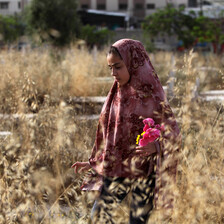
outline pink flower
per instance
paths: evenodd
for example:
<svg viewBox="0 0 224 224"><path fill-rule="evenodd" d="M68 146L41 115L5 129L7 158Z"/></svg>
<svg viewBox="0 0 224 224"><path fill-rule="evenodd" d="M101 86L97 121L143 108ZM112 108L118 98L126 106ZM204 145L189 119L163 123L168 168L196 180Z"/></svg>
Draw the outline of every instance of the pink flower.
<svg viewBox="0 0 224 224"><path fill-rule="evenodd" d="M146 124L143 129L143 133L144 132L148 131L146 130L150 128L148 125L149 124Z"/></svg>
<svg viewBox="0 0 224 224"><path fill-rule="evenodd" d="M163 131L165 130L165 128L164 124L160 125L158 124L154 126L156 127L155 128L160 130Z"/></svg>
<svg viewBox="0 0 224 224"><path fill-rule="evenodd" d="M143 120L144 125L145 125L143 129L143 133L137 137L136 142L139 146L146 146L147 144L155 141L160 137L161 131L164 131L164 125L155 124L154 120L151 118L147 118ZM142 136L142 139L139 138Z"/></svg>
<svg viewBox="0 0 224 224"><path fill-rule="evenodd" d="M161 130L161 126L158 124L154 126L156 127L154 128Z"/></svg>
<svg viewBox="0 0 224 224"><path fill-rule="evenodd" d="M142 147L147 145L149 143L148 139L140 139L139 144L139 146L143 146Z"/></svg>
<svg viewBox="0 0 224 224"><path fill-rule="evenodd" d="M143 133L143 137L144 138L140 139L139 144L141 146L146 146L148 143L153 142L160 136L161 131L155 128L148 128L144 134Z"/></svg>
<svg viewBox="0 0 224 224"><path fill-rule="evenodd" d="M160 127L160 129L161 131L165 131L165 125L163 123Z"/></svg>
<svg viewBox="0 0 224 224"><path fill-rule="evenodd" d="M145 125L143 129L144 132L146 132L146 130L153 126L154 126L155 123L153 119L151 118L147 118L143 120L143 122Z"/></svg>
<svg viewBox="0 0 224 224"><path fill-rule="evenodd" d="M144 124L150 126L148 127L154 126L155 123L153 119L151 118L147 118L143 120L143 122Z"/></svg>

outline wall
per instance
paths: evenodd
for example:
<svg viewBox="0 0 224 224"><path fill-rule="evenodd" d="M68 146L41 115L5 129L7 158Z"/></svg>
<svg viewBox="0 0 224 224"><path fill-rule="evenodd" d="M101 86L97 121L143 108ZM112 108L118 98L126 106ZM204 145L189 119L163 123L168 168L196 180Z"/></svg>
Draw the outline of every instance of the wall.
<svg viewBox="0 0 224 224"><path fill-rule="evenodd" d="M0 0L0 2L9 2L9 5L8 9L0 9L0 14L3 15L14 15L16 13L20 13L25 6L26 5L30 3L32 1L30 0L7 0L9 1L5 0ZM21 8L18 7L18 3L21 2Z"/></svg>

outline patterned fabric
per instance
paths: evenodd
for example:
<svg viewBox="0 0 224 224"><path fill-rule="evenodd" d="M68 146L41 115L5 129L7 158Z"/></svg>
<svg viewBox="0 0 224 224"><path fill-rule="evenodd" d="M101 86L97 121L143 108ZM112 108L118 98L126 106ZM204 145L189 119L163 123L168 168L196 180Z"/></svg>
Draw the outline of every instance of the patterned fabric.
<svg viewBox="0 0 224 224"><path fill-rule="evenodd" d="M84 190L96 190L100 188L100 182L103 176L108 177L126 177L130 178L147 177L153 170L154 165L157 163L157 174L163 160L173 154L173 149L164 145L171 145L178 141L179 130L170 107L167 102L164 91L157 75L143 46L139 41L128 39L121 39L112 45L117 48L130 74L130 79L128 83L119 87L117 81L114 81L113 85L107 97L101 112L98 125L95 142L89 162L98 176L94 185L92 180L90 186L86 180L81 188ZM154 143L158 152L156 163L151 157L137 157L133 155L136 147L136 137L142 132L144 125L142 120L149 117L154 119L156 124L164 124L167 129L163 134L163 141ZM169 168L171 172L175 173L176 164L174 161Z"/></svg>

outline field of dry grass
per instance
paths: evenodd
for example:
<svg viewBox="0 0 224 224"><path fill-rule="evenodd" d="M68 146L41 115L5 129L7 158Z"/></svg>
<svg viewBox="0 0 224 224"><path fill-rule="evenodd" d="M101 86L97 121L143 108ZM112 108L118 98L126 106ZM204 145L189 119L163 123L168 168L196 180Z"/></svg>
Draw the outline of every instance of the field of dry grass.
<svg viewBox="0 0 224 224"><path fill-rule="evenodd" d="M75 175L70 167L75 160L84 161L88 158L93 144L97 120L77 119L77 112L74 108L74 104L69 104L74 96L105 96L112 84L97 81L96 77L110 77L106 62L106 50L93 52L75 49L66 50L57 62L47 50L35 50L24 52L1 52L0 59L1 80L0 85L0 108L1 120L0 131L10 131L12 135L0 137L0 223L72 223L83 224L88 223L89 215L94 195L81 192L80 187L82 180L82 175ZM210 89L223 89L223 77L224 57L210 54L204 55L197 53L188 52L184 55L165 52L159 52L149 55L164 86L169 80L170 71L175 72L174 87L175 98L171 103L174 108L180 126L183 139L182 148L179 157L178 176L176 185L168 186L175 196L174 210L171 215L172 221L164 220L164 213L160 211L154 211L148 223L164 223L187 224L202 223L215 224L224 222L224 163L224 119L223 102L205 102L194 99L192 95L197 77L201 77L199 91L204 91ZM127 218L127 205L123 204L114 211L118 223L124 223ZM16 117L7 117L8 114L21 114ZM28 117L23 114L32 114L32 117Z"/></svg>

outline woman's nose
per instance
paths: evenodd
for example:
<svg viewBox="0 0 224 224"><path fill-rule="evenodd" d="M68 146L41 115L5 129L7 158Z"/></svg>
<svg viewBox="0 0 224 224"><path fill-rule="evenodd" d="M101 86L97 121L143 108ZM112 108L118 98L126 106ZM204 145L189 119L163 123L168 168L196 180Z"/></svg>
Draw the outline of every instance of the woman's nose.
<svg viewBox="0 0 224 224"><path fill-rule="evenodd" d="M111 73L112 76L116 76L117 74L117 73L116 69L112 68Z"/></svg>

